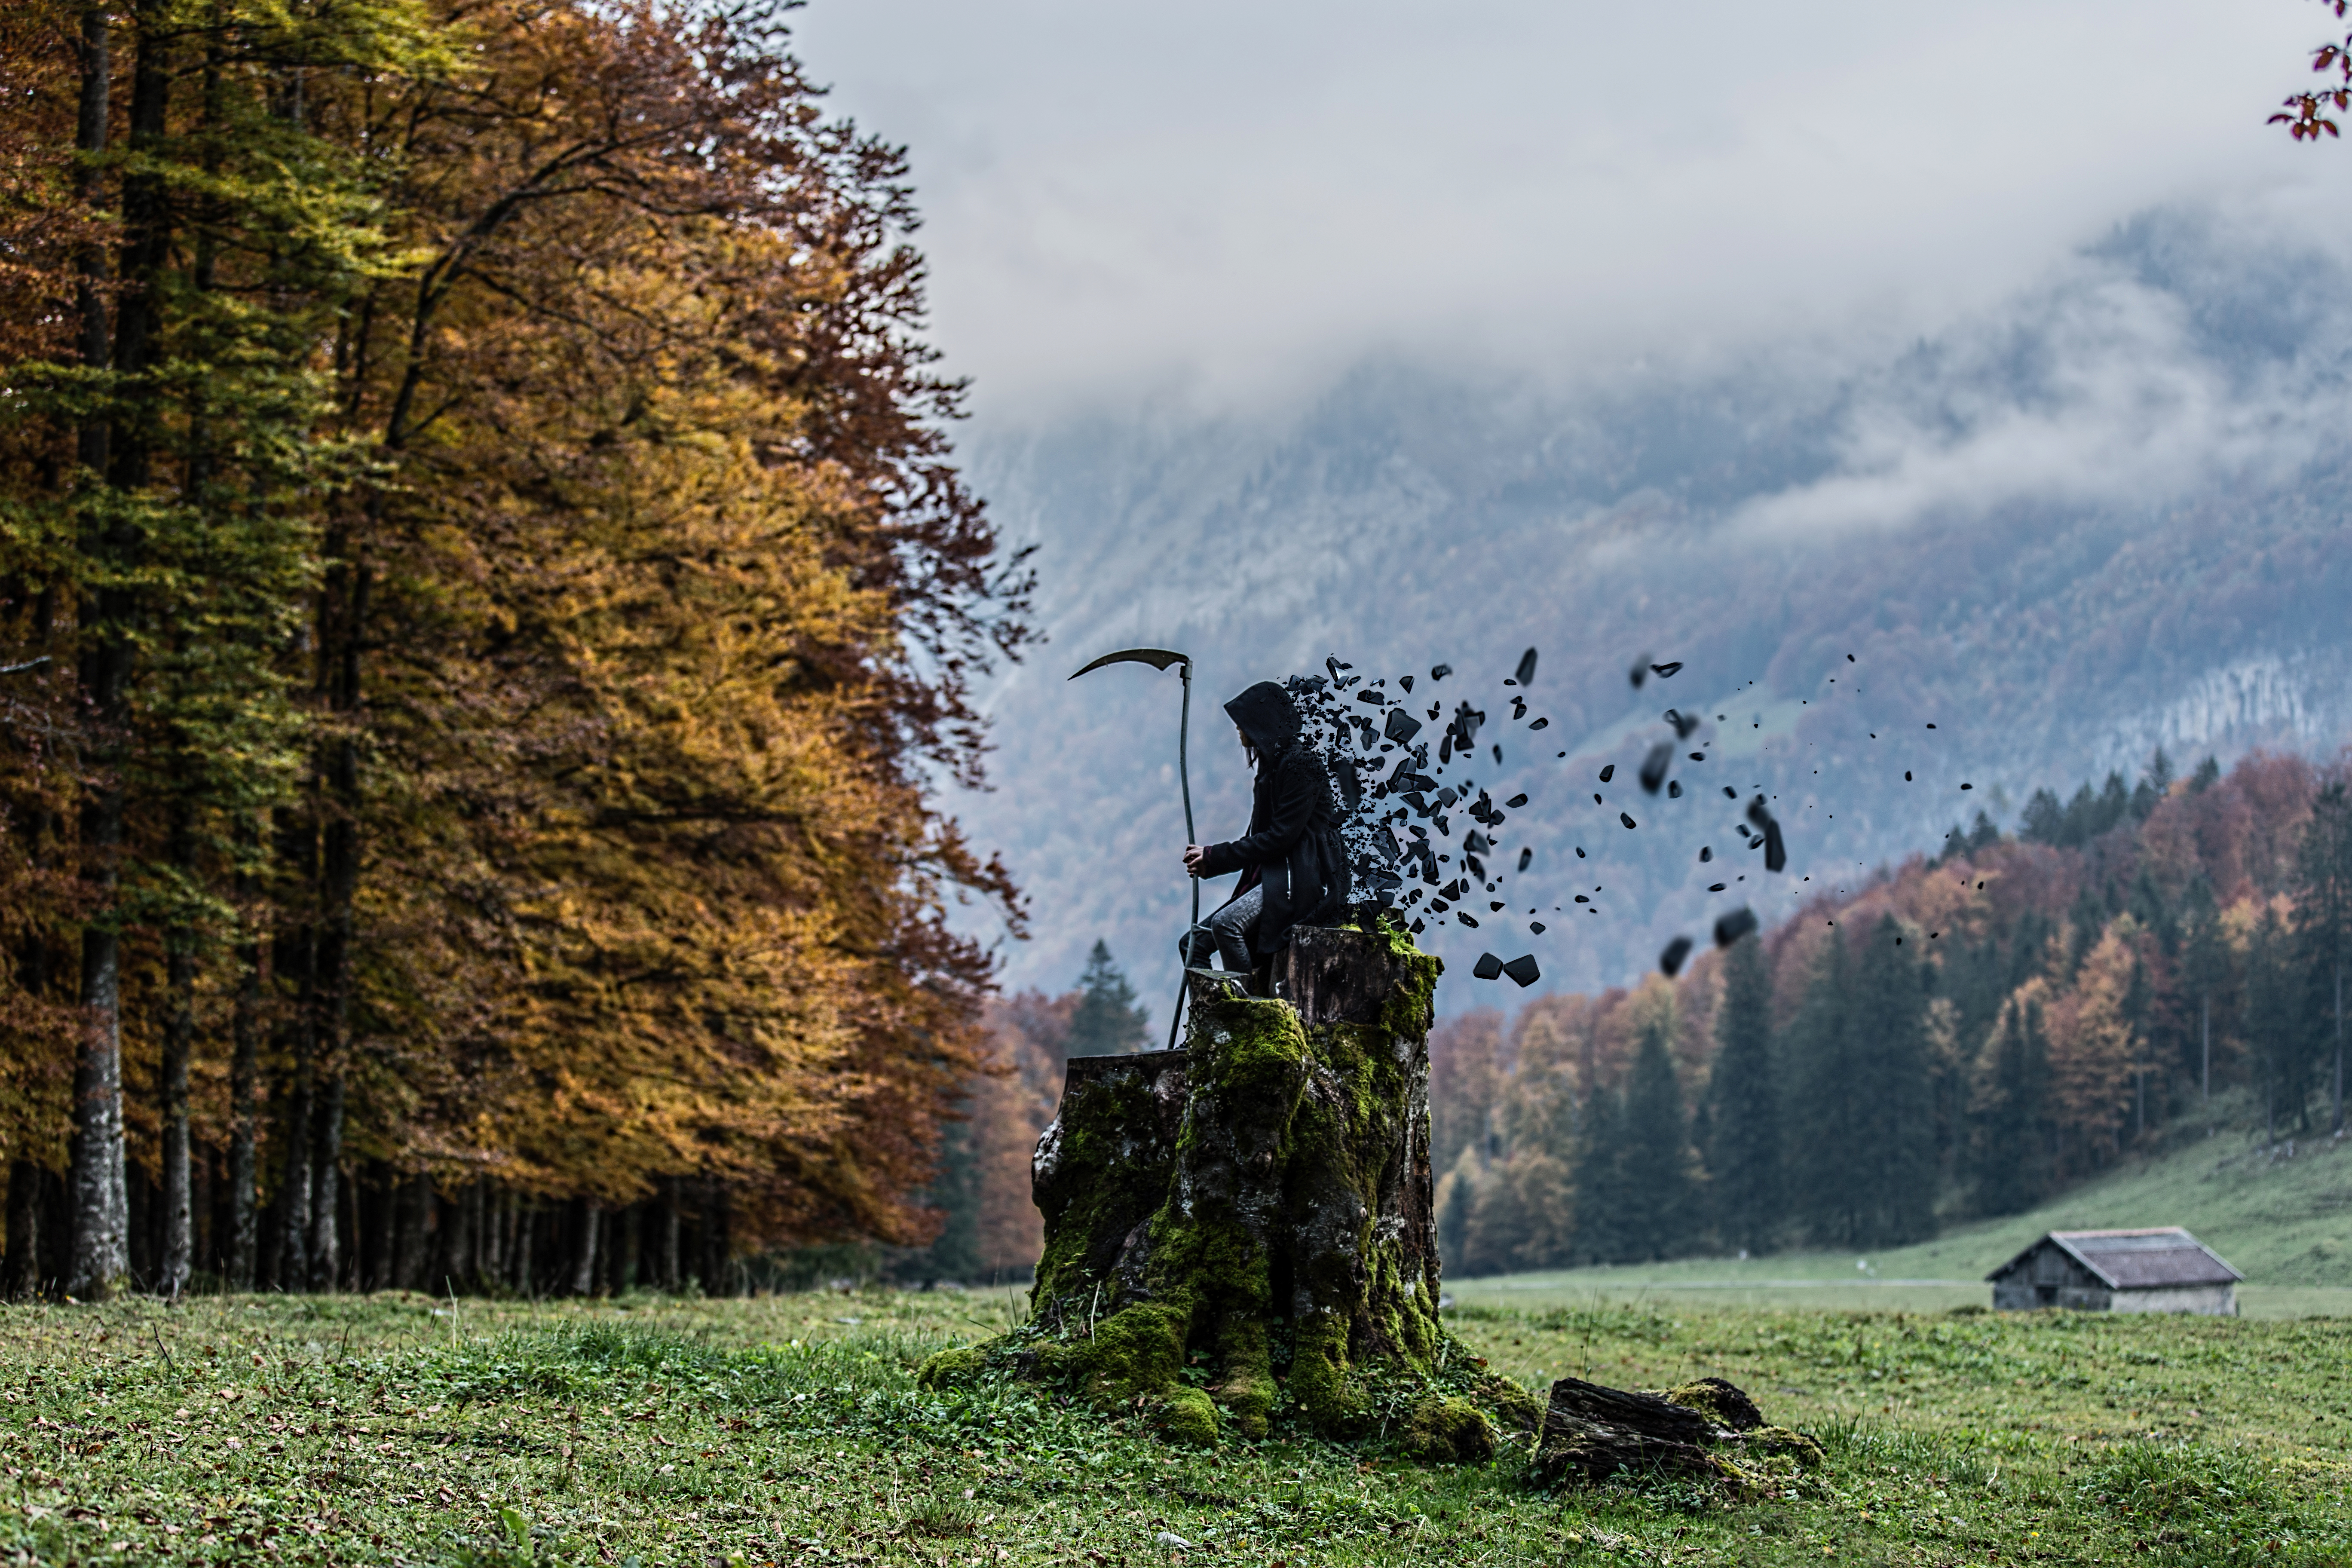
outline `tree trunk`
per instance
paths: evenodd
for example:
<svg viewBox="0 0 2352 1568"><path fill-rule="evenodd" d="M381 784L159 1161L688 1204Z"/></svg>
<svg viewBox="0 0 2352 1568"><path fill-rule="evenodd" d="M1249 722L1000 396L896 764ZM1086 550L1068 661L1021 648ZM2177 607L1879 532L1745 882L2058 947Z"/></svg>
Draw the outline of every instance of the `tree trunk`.
<svg viewBox="0 0 2352 1568"><path fill-rule="evenodd" d="M572 1295L587 1296L594 1294L603 1212L593 1201L581 1200L575 1230L576 1247L571 1285Z"/></svg>
<svg viewBox="0 0 2352 1568"><path fill-rule="evenodd" d="M1034 1182L1046 1232L1027 1329L978 1349L943 1352L923 1373L936 1385L1001 1364L1100 1403L1141 1404L1177 1441L1212 1441L1222 1429L1257 1438L1284 1412L1324 1436L1353 1438L1385 1431L1420 1458L1478 1458L1493 1451L1496 1423L1531 1431L1538 1413L1531 1395L1493 1376L1439 1325L1427 1094L1430 996L1440 965L1397 932L1306 929L1275 964L1279 1000L1251 1000L1213 971L1189 973L1191 1030L1181 1049L1070 1059L1059 1113L1038 1144Z"/></svg>
<svg viewBox="0 0 2352 1568"><path fill-rule="evenodd" d="M41 1168L29 1161L18 1160L11 1163L6 1197L6 1249L4 1262L0 1262L0 1300L26 1300L37 1292L40 1283L39 1241L42 1177Z"/></svg>
<svg viewBox="0 0 2352 1568"><path fill-rule="evenodd" d="M331 1292L337 1289L341 1276L340 1203L339 1182L345 1107L345 1079L339 1071L329 1082L318 1122L311 1180L311 1219L309 1241L309 1289L315 1292Z"/></svg>
<svg viewBox="0 0 2352 1568"><path fill-rule="evenodd" d="M155 1292L175 1302L189 1285L194 1254L189 1115L190 1058L194 1031L194 991L195 973L194 933L184 927L175 927L166 934L166 975L167 1005L162 1068L163 1248Z"/></svg>
<svg viewBox="0 0 2352 1568"><path fill-rule="evenodd" d="M613 1283L614 1295L625 1294L635 1288L639 1276L643 1204L632 1203L621 1213L621 1235Z"/></svg>
<svg viewBox="0 0 2352 1568"><path fill-rule="evenodd" d="M677 1178L666 1176L661 1182L658 1246L658 1287L666 1291L677 1291L680 1283L681 1254L681 1219L677 1199Z"/></svg>
<svg viewBox="0 0 2352 1568"><path fill-rule="evenodd" d="M533 1253L538 1209L532 1205L521 1204L518 1216L514 1254L514 1289L519 1295L529 1297L533 1293Z"/></svg>
<svg viewBox="0 0 2352 1568"><path fill-rule="evenodd" d="M226 1251L226 1285L233 1291L249 1291L255 1287L259 1219L257 1184L258 1092L259 1079L257 1042L260 988L260 948L250 942L238 948L239 984L232 1019L233 1048L231 1069L231 1139L228 1158L229 1243Z"/></svg>

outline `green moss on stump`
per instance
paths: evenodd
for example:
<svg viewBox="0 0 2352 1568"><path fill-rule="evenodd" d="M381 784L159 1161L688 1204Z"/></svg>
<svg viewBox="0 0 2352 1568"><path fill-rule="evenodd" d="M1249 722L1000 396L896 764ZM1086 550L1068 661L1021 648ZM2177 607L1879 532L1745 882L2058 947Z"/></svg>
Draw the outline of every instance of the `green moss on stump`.
<svg viewBox="0 0 2352 1568"><path fill-rule="evenodd" d="M1297 952L1297 995L1318 1021L1309 1026L1289 1002L1245 997L1214 975L1191 976L1191 1027L1184 1050L1075 1062L1057 1121L1039 1147L1036 1186L1047 1234L1026 1329L925 1364L927 1387L1002 1373L1056 1387L1099 1405L1143 1409L1175 1443L1262 1437L1286 1421L1331 1439L1380 1439L1433 1463L1490 1457L1497 1431L1531 1431L1538 1414L1532 1395L1485 1373L1440 1326L1428 1134L1426 1035L1440 962L1418 951L1402 926L1387 921L1370 931L1317 931Z"/></svg>

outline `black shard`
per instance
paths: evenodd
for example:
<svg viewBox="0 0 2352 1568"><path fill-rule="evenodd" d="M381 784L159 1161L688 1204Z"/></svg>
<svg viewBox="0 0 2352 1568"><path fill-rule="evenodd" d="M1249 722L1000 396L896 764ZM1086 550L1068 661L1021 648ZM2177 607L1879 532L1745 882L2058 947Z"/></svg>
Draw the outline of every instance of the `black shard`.
<svg viewBox="0 0 2352 1568"><path fill-rule="evenodd" d="M1913 775L1911 772L1906 770L1904 775L1906 783L1913 781Z"/></svg>
<svg viewBox="0 0 2352 1568"><path fill-rule="evenodd" d="M1541 976L1536 959L1531 955L1523 955L1502 965L1502 972L1523 988L1532 984Z"/></svg>
<svg viewBox="0 0 2352 1568"><path fill-rule="evenodd" d="M1621 821L1625 828L1633 829L1637 827L1636 822L1627 814L1621 812Z"/></svg>
<svg viewBox="0 0 2352 1568"><path fill-rule="evenodd" d="M1514 678L1518 685L1523 688L1531 684L1538 664L1538 650L1531 647L1524 652L1517 664Z"/></svg>
<svg viewBox="0 0 2352 1568"><path fill-rule="evenodd" d="M1473 971L1474 977L1482 980L1490 980L1500 977L1504 971L1503 961L1490 952L1482 952L1475 963Z"/></svg>
<svg viewBox="0 0 2352 1568"><path fill-rule="evenodd" d="M1744 906L1739 910L1719 918L1714 928L1714 937L1718 948L1728 948L1745 935L1756 930L1758 923L1757 918L1749 908Z"/></svg>
<svg viewBox="0 0 2352 1568"><path fill-rule="evenodd" d="M1629 678L1633 688L1638 690L1642 688L1648 677L1649 671L1648 656L1644 655L1634 662L1629 671Z"/></svg>
<svg viewBox="0 0 2352 1568"><path fill-rule="evenodd" d="M1678 740L1685 739L1699 726L1701 720L1698 715L1683 715L1678 710L1669 709L1663 715L1664 720L1674 727Z"/></svg>
<svg viewBox="0 0 2352 1568"><path fill-rule="evenodd" d="M1454 918L1462 924L1476 929L1479 923L1475 918L1463 911L1456 911Z"/></svg>
<svg viewBox="0 0 2352 1568"><path fill-rule="evenodd" d="M1517 869L1521 873L1527 872L1531 863L1533 855L1532 847L1523 847L1518 858Z"/></svg>
<svg viewBox="0 0 2352 1568"><path fill-rule="evenodd" d="M1720 892L1726 890L1726 884L1717 883L1709 885L1707 891L1712 892Z"/></svg>
<svg viewBox="0 0 2352 1568"><path fill-rule="evenodd" d="M1673 746L1662 741L1652 748L1643 761L1640 774L1640 783L1646 793L1654 794L1664 785L1674 757Z"/></svg>
<svg viewBox="0 0 2352 1568"><path fill-rule="evenodd" d="M1431 678L1433 682L1441 680L1453 672L1451 665L1440 664L1433 667L1431 672Z"/></svg>
<svg viewBox="0 0 2352 1568"><path fill-rule="evenodd" d="M1681 798L1683 793L1681 784L1678 780L1669 781L1668 789L1668 795L1670 798Z"/></svg>
<svg viewBox="0 0 2352 1568"><path fill-rule="evenodd" d="M1530 931L1536 934L1542 934L1546 929L1544 923L1538 921L1530 922Z"/></svg>
<svg viewBox="0 0 2352 1568"><path fill-rule="evenodd" d="M1701 863L1706 863L1712 860L1712 853L1711 847L1702 847L1698 858Z"/></svg>
<svg viewBox="0 0 2352 1568"><path fill-rule="evenodd" d="M1527 706L1523 696L1515 694L1512 699L1513 708L1511 717L1513 721L1517 721L1525 718Z"/></svg>
<svg viewBox="0 0 2352 1568"><path fill-rule="evenodd" d="M1613 777L1614 766L1613 763L1604 766L1598 775L1600 782L1606 784L1611 783Z"/></svg>
<svg viewBox="0 0 2352 1568"><path fill-rule="evenodd" d="M1661 952L1658 962L1659 970L1669 979L1676 976L1691 951L1693 943L1689 937L1678 935Z"/></svg>
<svg viewBox="0 0 2352 1568"><path fill-rule="evenodd" d="M1681 661L1673 661L1661 665L1650 665L1650 671L1661 679L1670 679L1683 668Z"/></svg>
<svg viewBox="0 0 2352 1568"><path fill-rule="evenodd" d="M1506 806L1512 809L1517 809L1526 805L1528 798L1526 794L1520 793L1507 799L1505 803Z"/></svg>
<svg viewBox="0 0 2352 1568"><path fill-rule="evenodd" d="M1768 826L1765 832L1765 866L1768 872L1778 873L1784 870L1787 858L1780 825L1775 821Z"/></svg>
<svg viewBox="0 0 2352 1568"><path fill-rule="evenodd" d="M1737 791L1732 787L1727 785L1723 788L1723 795L1727 798L1737 799Z"/></svg>
<svg viewBox="0 0 2352 1568"><path fill-rule="evenodd" d="M1579 858L1586 858L1586 853L1582 847L1580 846L1576 847L1576 854Z"/></svg>
<svg viewBox="0 0 2352 1568"><path fill-rule="evenodd" d="M1549 717L1538 717L1529 727L1531 731L1539 731L1549 727Z"/></svg>
<svg viewBox="0 0 2352 1568"><path fill-rule="evenodd" d="M1855 658L1853 655L1848 653L1847 658L1850 662L1855 662Z"/></svg>
<svg viewBox="0 0 2352 1568"><path fill-rule="evenodd" d="M1403 691L1409 695L1412 691L1415 678L1410 674L1400 678L1400 684Z"/></svg>

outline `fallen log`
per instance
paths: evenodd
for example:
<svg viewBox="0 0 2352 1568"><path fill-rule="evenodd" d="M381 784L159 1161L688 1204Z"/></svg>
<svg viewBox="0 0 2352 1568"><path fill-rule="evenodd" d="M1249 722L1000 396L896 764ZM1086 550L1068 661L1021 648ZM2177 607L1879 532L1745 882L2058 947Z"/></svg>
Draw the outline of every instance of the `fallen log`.
<svg viewBox="0 0 2352 1568"><path fill-rule="evenodd" d="M1554 1383L1538 1441L1535 1470L1547 1485L1577 1479L1594 1484L1616 1475L1684 1474L1754 1481L1769 1469L1816 1465L1822 1457L1818 1442L1804 1434L1766 1423L1754 1401L1729 1382L1710 1376L1656 1394L1613 1389L1571 1377Z"/></svg>

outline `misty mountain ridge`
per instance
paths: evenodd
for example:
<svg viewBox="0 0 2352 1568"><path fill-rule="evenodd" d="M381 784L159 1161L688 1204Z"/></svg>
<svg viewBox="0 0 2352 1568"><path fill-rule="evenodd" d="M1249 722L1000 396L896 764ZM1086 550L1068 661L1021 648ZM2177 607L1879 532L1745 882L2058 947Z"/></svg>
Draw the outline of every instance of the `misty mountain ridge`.
<svg viewBox="0 0 2352 1568"><path fill-rule="evenodd" d="M978 845L1003 849L1034 900L1035 940L1005 947L1007 984L1063 988L1098 934L1134 972L1147 1005L1164 1009L1185 910L1174 759L1178 681L1132 667L1063 679L1097 653L1143 643L1187 649L1200 664L1191 771L1200 836L1232 837L1246 819L1246 776L1218 703L1255 678L1319 670L1329 653L1376 677L1453 663L1463 674L1415 695L1484 707L1506 762L1472 770L1482 787L1532 795L1505 837L1537 853L1510 910L1471 932L1436 926L1422 940L1450 961L1442 1007L1479 1000L1466 970L1479 951L1537 953L1549 988L1590 989L1638 977L1665 942L1746 900L1768 922L1990 812L2006 828L2034 789L2137 773L2159 745L2176 766L2261 745L2326 751L2352 733L2352 562L2339 493L2347 466L2330 438L2352 357L2352 305L2336 258L2248 239L2205 214L2155 213L2119 229L2000 311L1873 361L1837 367L1813 350L1693 379L1634 373L1614 390L1368 363L1288 422L1095 420L1024 433L981 431L967 460L1009 535L1037 543L1047 647L991 690L996 790L955 803ZM1679 802L1594 784L1600 764L1637 761L1668 705L1706 713ZM1738 849L1721 785L1769 794L1790 837L1789 873L1699 872L1697 848ZM1526 646L1542 650L1529 715L1552 719L1540 737L1507 724L1500 682ZM1684 661L1675 680L1633 690L1625 668L1639 653ZM1571 891L1604 912L1575 918Z"/></svg>

